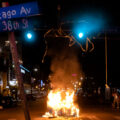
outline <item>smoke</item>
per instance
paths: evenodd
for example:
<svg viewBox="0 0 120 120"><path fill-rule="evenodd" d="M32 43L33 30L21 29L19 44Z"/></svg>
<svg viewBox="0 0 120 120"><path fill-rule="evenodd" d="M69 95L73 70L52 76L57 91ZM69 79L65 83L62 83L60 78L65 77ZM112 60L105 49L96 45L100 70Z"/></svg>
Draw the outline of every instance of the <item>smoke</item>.
<svg viewBox="0 0 120 120"><path fill-rule="evenodd" d="M82 73L81 66L78 60L77 55L77 54L69 49L62 49L64 50L60 52L53 56L52 55L51 68L50 68L52 72L50 75L50 78L53 88L73 88L73 84L72 83L78 80L79 78L80 80L80 76ZM74 74L76 76L71 76Z"/></svg>

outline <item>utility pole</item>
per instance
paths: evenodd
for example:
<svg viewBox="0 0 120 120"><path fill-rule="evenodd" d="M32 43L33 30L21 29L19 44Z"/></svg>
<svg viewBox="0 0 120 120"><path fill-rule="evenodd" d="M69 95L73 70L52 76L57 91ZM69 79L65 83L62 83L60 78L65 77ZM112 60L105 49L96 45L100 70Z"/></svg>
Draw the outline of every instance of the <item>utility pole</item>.
<svg viewBox="0 0 120 120"><path fill-rule="evenodd" d="M20 91L20 95L22 100L22 104L23 110L24 110L25 120L31 120L30 117L29 113L26 99L26 95L24 91L24 88L22 75L20 70L20 66L18 54L16 45L14 32L10 32L9 35L10 44L10 48L12 55L12 60L14 61L15 69L16 78L17 78ZM2 7L6 7L10 5L9 4L8 2L2 2Z"/></svg>
<svg viewBox="0 0 120 120"><path fill-rule="evenodd" d="M106 80L105 85L105 98L106 100L110 100L110 87L108 85L108 58L107 60L108 55L107 52L108 54L107 48L108 50L107 41L107 36L105 32L105 71L106 77L104 78L106 78L105 82Z"/></svg>
<svg viewBox="0 0 120 120"><path fill-rule="evenodd" d="M108 68L107 63L107 36L105 32L105 69L106 73L105 71L106 75L106 88L108 86L107 81L108 77L108 73L107 66Z"/></svg>

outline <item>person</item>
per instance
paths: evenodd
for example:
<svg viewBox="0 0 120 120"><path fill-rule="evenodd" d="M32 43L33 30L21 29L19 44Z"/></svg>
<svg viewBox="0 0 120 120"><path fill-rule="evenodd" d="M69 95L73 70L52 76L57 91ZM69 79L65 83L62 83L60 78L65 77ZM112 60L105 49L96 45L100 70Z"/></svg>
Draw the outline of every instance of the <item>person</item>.
<svg viewBox="0 0 120 120"><path fill-rule="evenodd" d="M3 109L2 102L2 94L0 92L0 110Z"/></svg>
<svg viewBox="0 0 120 120"><path fill-rule="evenodd" d="M119 109L119 96L117 92L116 92L114 93L113 94L113 105L112 103L113 108L115 108Z"/></svg>
<svg viewBox="0 0 120 120"><path fill-rule="evenodd" d="M119 109L120 107L120 92L119 94Z"/></svg>

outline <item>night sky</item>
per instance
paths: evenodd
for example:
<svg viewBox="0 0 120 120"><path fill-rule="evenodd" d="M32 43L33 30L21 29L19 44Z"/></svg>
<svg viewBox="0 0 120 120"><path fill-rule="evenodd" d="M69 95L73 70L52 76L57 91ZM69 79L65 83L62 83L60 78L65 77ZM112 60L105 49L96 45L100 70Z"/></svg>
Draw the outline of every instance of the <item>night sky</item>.
<svg viewBox="0 0 120 120"><path fill-rule="evenodd" d="M85 1L73 0L69 1L59 0L57 1L43 1L39 2L41 10L45 13L41 16L40 22L41 20L45 21L45 26L46 24L48 28L56 27L57 25L58 16L57 9L58 3L61 7L60 16L60 20L63 21L74 21L78 19L82 20L81 19L80 17L88 14L88 15L92 13L93 17L95 12L95 17L99 16L103 19L104 23L104 24L103 28L107 28L109 27L111 29L119 27L120 23L119 22L120 17L119 10L119 5L117 1L103 1L105 2L92 0L90 1ZM95 45L95 48L93 52L89 53L82 53L78 45L75 46L78 48L78 54L80 63L82 63L83 70L87 76L94 76L97 81L102 82L100 81L105 81L105 48L104 33L100 32L97 34L95 34L96 39L92 40ZM119 30L118 32L114 32L112 33L108 32L107 34L108 40L108 78L109 84L115 85L120 83L119 80L119 71L120 65L119 60L120 62L119 53L119 46L120 42L119 37ZM38 63L42 65L45 70L46 71L48 70L44 68L45 67L49 67L49 63L50 59L49 57L47 62L47 59L45 64L44 62L44 65L40 63L44 53L45 44L44 43L43 34L47 31L40 31L37 33L41 35L41 37L38 36L39 39L36 39L36 43L30 45L30 49L33 48L32 52L34 53L31 55L36 57L32 57L32 63L33 61L37 64ZM72 26L70 23L70 27ZM28 53L26 50L26 54ZM55 44L54 41L53 44Z"/></svg>
<svg viewBox="0 0 120 120"><path fill-rule="evenodd" d="M49 71L50 61L51 58L46 58L46 63L43 64L41 63L45 49L44 37L43 37L46 30L57 26L58 21L73 21L81 20L85 20L84 14L85 15L92 15L93 16L102 18L104 24L102 28L108 29L119 28L120 24L120 19L119 8L120 10L119 4L117 0L112 1L108 0L103 1L99 0L83 0L85 1L79 0L38 0L40 10L43 14L39 17L37 22L39 23L38 28L46 28L43 30L39 30L35 31L36 33L36 37L34 42L32 43L27 43L24 38L22 35L22 37L23 53L24 65L28 67L28 68L32 68L35 65L40 65L40 66L43 71L47 71L46 75ZM90 53L83 53L80 49L78 45L76 45L76 47L78 54L80 63L82 63L83 70L87 76L94 76L99 82L104 81L105 81L105 48L104 33L100 31L96 34L95 35L96 39L92 39L93 44L94 43L95 47L94 51ZM119 76L120 61L119 54L119 50L120 38L119 31L120 33L119 29L117 32L111 32L113 33L108 32L107 34L108 40L108 78L109 84L111 84L114 86L118 85L118 87L120 83ZM61 7L60 15L59 20L58 19L58 13L57 9L58 3ZM23 0L19 0L13 3L17 4L22 2ZM72 28L72 24L69 24L70 28ZM23 35L24 31L23 31L19 34ZM24 0L23 2L27 2L28 2L28 0ZM13 4L12 2L11 0L11 4ZM55 44L54 41L53 44ZM44 24L39 24L42 23ZM61 47L62 49L62 44Z"/></svg>

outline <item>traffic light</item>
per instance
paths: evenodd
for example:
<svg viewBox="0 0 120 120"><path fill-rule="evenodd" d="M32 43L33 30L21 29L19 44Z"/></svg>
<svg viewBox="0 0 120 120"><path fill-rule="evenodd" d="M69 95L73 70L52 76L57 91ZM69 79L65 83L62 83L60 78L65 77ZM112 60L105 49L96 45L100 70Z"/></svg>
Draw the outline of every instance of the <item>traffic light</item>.
<svg viewBox="0 0 120 120"><path fill-rule="evenodd" d="M27 38L30 39L32 39L33 36L32 33L28 32L27 34Z"/></svg>
<svg viewBox="0 0 120 120"><path fill-rule="evenodd" d="M34 42L35 40L35 33L32 31L26 31L24 35L26 41L29 42Z"/></svg>
<svg viewBox="0 0 120 120"><path fill-rule="evenodd" d="M84 36L83 33L80 32L78 35L80 39L81 38Z"/></svg>

